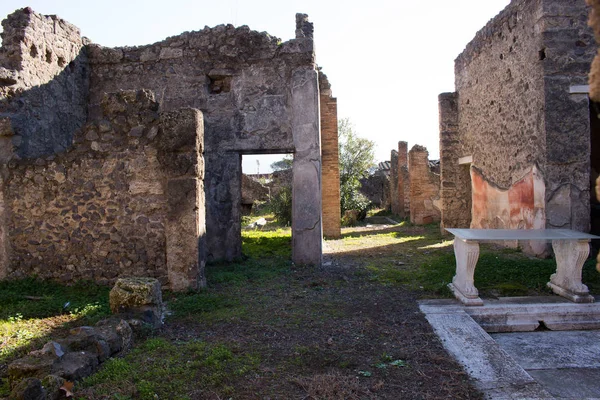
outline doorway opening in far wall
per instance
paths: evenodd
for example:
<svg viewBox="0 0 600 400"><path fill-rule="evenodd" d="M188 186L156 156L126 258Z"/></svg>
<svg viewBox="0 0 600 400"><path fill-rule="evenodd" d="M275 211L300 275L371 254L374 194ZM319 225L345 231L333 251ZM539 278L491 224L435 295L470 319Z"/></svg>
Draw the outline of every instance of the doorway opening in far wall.
<svg viewBox="0 0 600 400"><path fill-rule="evenodd" d="M260 256L275 252L291 256L291 227L292 205L292 175L293 153L281 153L277 154L242 154L241 201L240 208L241 214L242 250L245 255L252 256L252 252L256 250L261 252Z"/></svg>

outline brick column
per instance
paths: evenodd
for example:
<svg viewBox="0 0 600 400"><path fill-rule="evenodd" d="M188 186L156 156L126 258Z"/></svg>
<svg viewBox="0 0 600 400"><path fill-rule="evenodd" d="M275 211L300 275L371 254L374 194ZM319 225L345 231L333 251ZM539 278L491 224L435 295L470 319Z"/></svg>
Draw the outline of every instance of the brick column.
<svg viewBox="0 0 600 400"><path fill-rule="evenodd" d="M338 136L337 99L332 97L331 86L323 73L319 72L320 106L321 133L322 175L322 201L323 223L323 233L325 237L332 238L337 238L341 237L340 193L339 157Z"/></svg>
<svg viewBox="0 0 600 400"><path fill-rule="evenodd" d="M415 144L408 154L409 164L410 196L410 219L413 224L426 224L438 221L440 220L440 211L434 206L434 202L439 198L439 176L430 171L427 148Z"/></svg>
<svg viewBox="0 0 600 400"><path fill-rule="evenodd" d="M408 161L408 155L407 142L401 141L398 144L397 178L398 180L397 186L398 206L398 210L397 214L402 218L406 218L409 212L408 200L409 198L409 184Z"/></svg>
<svg viewBox="0 0 600 400"><path fill-rule="evenodd" d="M390 174L389 178L390 196L390 206L392 214L400 214L400 207L398 191L398 185L399 181L398 176L399 176L398 165L398 152L392 149L390 159Z"/></svg>

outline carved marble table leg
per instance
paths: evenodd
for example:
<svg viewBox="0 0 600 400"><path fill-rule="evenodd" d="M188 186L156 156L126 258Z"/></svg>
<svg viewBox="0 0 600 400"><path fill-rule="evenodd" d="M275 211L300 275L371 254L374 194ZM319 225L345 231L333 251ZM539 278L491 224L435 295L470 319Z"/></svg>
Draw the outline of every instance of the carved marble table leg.
<svg viewBox="0 0 600 400"><path fill-rule="evenodd" d="M451 284L449 286L458 300L468 306L479 306L484 304L478 295L478 291L474 285L474 273L479 254L479 243L475 241L467 241L456 238L454 240L454 249L456 260L456 273Z"/></svg>
<svg viewBox="0 0 600 400"><path fill-rule="evenodd" d="M587 286L582 283L582 267L589 254L589 247L588 240L553 240L552 245L555 255L557 266L557 272L551 275L550 280L547 285L557 294L570 300L577 303L590 303L595 300L589 293Z"/></svg>

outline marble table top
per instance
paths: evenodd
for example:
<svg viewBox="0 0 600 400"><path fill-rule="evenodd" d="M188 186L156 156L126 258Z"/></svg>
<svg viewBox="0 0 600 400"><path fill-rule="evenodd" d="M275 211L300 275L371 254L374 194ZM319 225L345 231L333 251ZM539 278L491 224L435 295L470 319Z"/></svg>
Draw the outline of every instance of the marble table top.
<svg viewBox="0 0 600 400"><path fill-rule="evenodd" d="M445 230L453 234L454 236L464 240L485 241L510 240L579 240L600 239L600 236L593 235L568 229L473 229L451 228L445 228Z"/></svg>

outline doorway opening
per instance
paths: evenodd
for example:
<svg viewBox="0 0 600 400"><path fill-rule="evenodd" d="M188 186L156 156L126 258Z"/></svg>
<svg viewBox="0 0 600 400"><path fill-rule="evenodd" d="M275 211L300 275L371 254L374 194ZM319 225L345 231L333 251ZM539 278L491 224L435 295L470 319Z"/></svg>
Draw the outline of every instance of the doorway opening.
<svg viewBox="0 0 600 400"><path fill-rule="evenodd" d="M276 154L242 154L241 201L240 207L241 217L242 250L245 255L250 257L257 256L261 257L276 254L291 257L291 227L292 205L292 175L293 153L280 153Z"/></svg>

